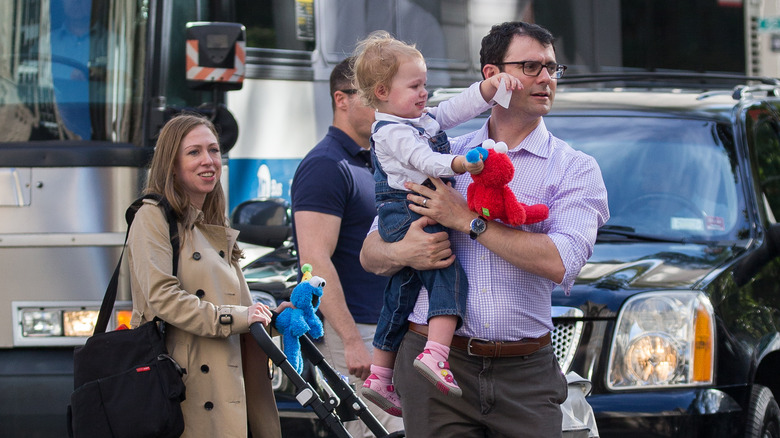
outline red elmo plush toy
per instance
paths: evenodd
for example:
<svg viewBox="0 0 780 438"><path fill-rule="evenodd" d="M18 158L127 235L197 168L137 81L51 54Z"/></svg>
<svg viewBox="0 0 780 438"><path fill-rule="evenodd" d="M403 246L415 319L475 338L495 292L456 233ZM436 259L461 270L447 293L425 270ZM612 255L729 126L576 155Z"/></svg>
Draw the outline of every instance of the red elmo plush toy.
<svg viewBox="0 0 780 438"><path fill-rule="evenodd" d="M506 144L502 142L496 143L492 140L486 140L481 146L469 151L466 157L471 163L483 158L484 167L481 173L471 175L474 182L469 185L467 192L467 199L469 208L489 220L500 219L503 223L514 226L536 223L545 220L549 214L548 207L543 204L527 205L519 202L507 185L512 180L514 173L514 166L506 154L507 148Z"/></svg>

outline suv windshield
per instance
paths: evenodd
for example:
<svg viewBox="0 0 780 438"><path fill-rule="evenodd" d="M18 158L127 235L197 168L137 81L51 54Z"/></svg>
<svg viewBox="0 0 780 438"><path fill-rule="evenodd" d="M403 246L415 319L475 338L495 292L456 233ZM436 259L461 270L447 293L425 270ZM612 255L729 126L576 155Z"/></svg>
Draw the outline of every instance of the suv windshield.
<svg viewBox="0 0 780 438"><path fill-rule="evenodd" d="M711 121L662 117L598 116L550 116L544 118L548 130L574 148L593 156L599 163L608 192L611 219L600 231L602 239L648 238L652 240L690 241L700 242L737 240L746 232L745 213L731 127ZM479 127L485 119L477 119L447 132L451 135L459 135Z"/></svg>
<svg viewBox="0 0 780 438"><path fill-rule="evenodd" d="M611 217L605 230L618 229L670 239L711 240L736 240L744 209L739 194L737 169L731 131L728 127L709 121L682 119L639 117L550 117L545 119L549 130L566 141L573 147L592 156L599 162L608 192Z"/></svg>

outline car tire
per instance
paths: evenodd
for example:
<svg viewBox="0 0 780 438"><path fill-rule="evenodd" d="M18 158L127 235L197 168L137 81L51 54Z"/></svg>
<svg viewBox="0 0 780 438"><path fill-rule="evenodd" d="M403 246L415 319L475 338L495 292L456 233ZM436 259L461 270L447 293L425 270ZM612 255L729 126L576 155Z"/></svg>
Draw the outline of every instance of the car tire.
<svg viewBox="0 0 780 438"><path fill-rule="evenodd" d="M746 425L745 438L780 438L780 409L770 389L760 385L754 384L752 390L749 410Z"/></svg>

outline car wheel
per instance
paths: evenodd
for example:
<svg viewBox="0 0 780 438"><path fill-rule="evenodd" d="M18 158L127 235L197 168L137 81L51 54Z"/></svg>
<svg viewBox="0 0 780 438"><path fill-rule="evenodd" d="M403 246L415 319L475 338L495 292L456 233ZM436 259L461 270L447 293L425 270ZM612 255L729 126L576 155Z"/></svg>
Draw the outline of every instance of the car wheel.
<svg viewBox="0 0 780 438"><path fill-rule="evenodd" d="M780 438L780 409L770 389L760 385L753 385L751 396L750 406L747 420L745 437L750 438Z"/></svg>

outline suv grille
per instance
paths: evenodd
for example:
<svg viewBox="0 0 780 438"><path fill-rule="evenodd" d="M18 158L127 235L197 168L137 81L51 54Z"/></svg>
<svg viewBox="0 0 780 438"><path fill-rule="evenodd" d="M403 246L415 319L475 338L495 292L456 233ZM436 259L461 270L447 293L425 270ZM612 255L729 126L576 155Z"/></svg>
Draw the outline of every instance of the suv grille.
<svg viewBox="0 0 780 438"><path fill-rule="evenodd" d="M556 357L563 372L567 373L579 344L583 323L582 318L584 314L580 309L560 306L553 306L552 313L555 328L551 335Z"/></svg>

